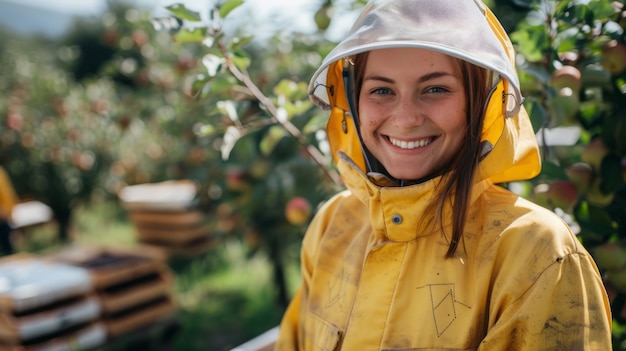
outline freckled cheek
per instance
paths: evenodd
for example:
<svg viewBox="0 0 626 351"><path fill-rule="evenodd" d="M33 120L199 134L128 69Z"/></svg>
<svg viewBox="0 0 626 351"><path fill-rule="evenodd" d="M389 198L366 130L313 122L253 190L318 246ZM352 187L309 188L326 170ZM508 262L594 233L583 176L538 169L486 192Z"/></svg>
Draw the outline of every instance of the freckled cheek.
<svg viewBox="0 0 626 351"><path fill-rule="evenodd" d="M376 108L370 105L365 106L361 106L364 107L359 111L363 111L360 115L360 121L363 126L367 126L370 130L380 125L384 119L385 113L382 109Z"/></svg>
<svg viewBox="0 0 626 351"><path fill-rule="evenodd" d="M373 117L368 115L363 118L361 118L361 125L371 131L375 130L381 123L380 119L378 118L371 118Z"/></svg>

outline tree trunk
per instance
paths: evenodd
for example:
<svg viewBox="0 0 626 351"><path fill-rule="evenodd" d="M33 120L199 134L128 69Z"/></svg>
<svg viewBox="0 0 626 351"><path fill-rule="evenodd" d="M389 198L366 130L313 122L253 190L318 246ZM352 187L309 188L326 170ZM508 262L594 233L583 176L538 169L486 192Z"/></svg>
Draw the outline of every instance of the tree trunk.
<svg viewBox="0 0 626 351"><path fill-rule="evenodd" d="M55 209L54 212L55 218L57 222L58 228L58 239L64 243L69 241L69 233L71 224L73 209L69 207L62 209Z"/></svg>
<svg viewBox="0 0 626 351"><path fill-rule="evenodd" d="M274 283L277 289L277 302L278 306L284 310L287 308L289 301L285 273L281 258L280 249L280 244L276 238L272 238L271 240L268 240L270 259L272 263Z"/></svg>

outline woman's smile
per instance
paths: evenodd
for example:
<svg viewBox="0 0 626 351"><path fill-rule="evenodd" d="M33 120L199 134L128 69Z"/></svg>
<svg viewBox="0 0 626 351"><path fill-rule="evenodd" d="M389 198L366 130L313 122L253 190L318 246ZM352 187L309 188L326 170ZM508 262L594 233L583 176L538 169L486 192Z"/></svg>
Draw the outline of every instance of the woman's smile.
<svg viewBox="0 0 626 351"><path fill-rule="evenodd" d="M407 141L407 140L398 139L388 136L386 137L392 145L402 149L410 150L424 147L432 143L434 137L425 138Z"/></svg>

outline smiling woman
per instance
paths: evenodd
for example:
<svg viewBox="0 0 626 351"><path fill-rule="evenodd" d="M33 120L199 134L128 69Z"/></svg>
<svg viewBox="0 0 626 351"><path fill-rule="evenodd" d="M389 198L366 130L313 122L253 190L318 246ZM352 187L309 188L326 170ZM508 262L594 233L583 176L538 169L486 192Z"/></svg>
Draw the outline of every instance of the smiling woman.
<svg viewBox="0 0 626 351"><path fill-rule="evenodd" d="M282 320L276 351L359 350L459 350L520 351L577 349L582 350L611 350L611 315L607 296L595 263L569 227L552 212L522 198L497 184L533 178L540 172L540 156L534 132L525 111L511 41L493 13L478 0L370 0L344 39L330 52L311 79L308 92L312 101L330 112L327 132L334 159L347 189L329 200L313 218L304 238L301 253L302 283Z"/></svg>

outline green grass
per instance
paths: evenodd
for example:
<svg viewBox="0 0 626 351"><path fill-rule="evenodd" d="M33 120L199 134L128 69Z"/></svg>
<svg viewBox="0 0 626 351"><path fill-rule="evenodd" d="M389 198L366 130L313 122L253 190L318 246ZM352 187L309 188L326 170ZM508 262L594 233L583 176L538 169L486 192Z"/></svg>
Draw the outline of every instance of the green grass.
<svg viewBox="0 0 626 351"><path fill-rule="evenodd" d="M245 246L236 238L218 240L210 251L194 257L174 257L167 261L174 275L174 296L179 308L178 317L179 327L165 350L187 351L228 350L277 325L280 321L282 310L276 303L275 289L272 283L271 268L267 259L261 253L248 258ZM87 208L79 208L74 215L74 220L71 232L71 243L93 246L131 246L136 244L134 228L128 220L125 210L116 203L100 203ZM38 254L50 253L62 249L65 244L56 241L56 228L53 224L30 229L24 236L17 237L16 246L18 250ZM298 279L298 270L295 263L293 267L287 267L288 279L292 292Z"/></svg>

